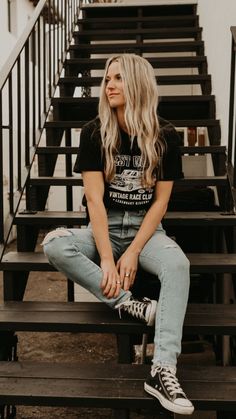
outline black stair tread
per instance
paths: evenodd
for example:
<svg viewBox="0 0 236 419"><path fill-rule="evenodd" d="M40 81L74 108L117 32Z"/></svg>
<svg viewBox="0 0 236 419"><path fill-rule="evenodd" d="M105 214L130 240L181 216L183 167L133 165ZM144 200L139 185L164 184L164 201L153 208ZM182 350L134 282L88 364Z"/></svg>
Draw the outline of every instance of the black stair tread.
<svg viewBox="0 0 236 419"><path fill-rule="evenodd" d="M38 185L61 186L82 186L83 182L81 177L69 176L56 177L54 176L46 177L48 176L42 176L38 177L31 177L29 180L30 185ZM196 176L192 177L190 176L186 176L182 179L174 181L176 186L181 185L190 186L188 185L195 186L193 185L202 186L212 186L227 185L227 176Z"/></svg>
<svg viewBox="0 0 236 419"><path fill-rule="evenodd" d="M231 226L236 225L236 215L234 214L214 211L194 212L176 212L167 212L163 220L166 225L180 225L184 226L189 225L212 226L210 225L227 226ZM86 216L85 212L73 211L39 211L34 214L17 214L15 218L15 224L21 225L28 224L40 224L49 225L58 223L59 225L66 224L85 224Z"/></svg>
<svg viewBox="0 0 236 419"><path fill-rule="evenodd" d="M196 226L223 226L221 227L227 226L231 226L235 225L236 221L236 214L229 213L225 212L216 212L218 211L213 212L209 211L209 212L205 211L199 212L178 212L172 211L174 212L167 212L163 220L166 225L176 225L189 226L187 225Z"/></svg>
<svg viewBox="0 0 236 419"><path fill-rule="evenodd" d="M165 95L159 97L158 113L165 119L170 120L175 118L176 120L191 119L197 118L198 119L213 119L215 116L215 95L189 95L163 96ZM98 97L83 97L85 98L77 97L61 97L52 99L53 111L56 120L62 119L67 120L73 120L77 121L78 119L85 120L86 118L91 119L97 115L98 101Z"/></svg>
<svg viewBox="0 0 236 419"><path fill-rule="evenodd" d="M195 146L190 147L188 146L181 146L180 149L182 154L225 154L226 150L226 146L201 146L203 147ZM37 147L36 152L36 154L77 154L78 152L78 147L69 146L65 147L61 146L40 146L42 147Z"/></svg>
<svg viewBox="0 0 236 419"><path fill-rule="evenodd" d="M182 154L225 154L226 152L226 146L213 146L209 145L211 146L202 146L204 147L196 146L181 146L180 149Z"/></svg>
<svg viewBox="0 0 236 419"><path fill-rule="evenodd" d="M15 224L20 225L31 224L42 225L40 224L46 225L50 225L56 223L65 223L70 225L71 222L73 222L73 225L87 225L86 214L84 211L64 211L66 212L60 211L36 211L34 214L25 212L17 214L14 220Z"/></svg>
<svg viewBox="0 0 236 419"><path fill-rule="evenodd" d="M215 96L213 95L181 95L165 96L163 95L159 97L159 102L210 102L215 100ZM54 97L56 98L52 98L52 104L80 104L84 105L88 104L90 105L99 103L98 102L99 98L97 97Z"/></svg>
<svg viewBox="0 0 236 419"><path fill-rule="evenodd" d="M24 270L24 269L32 271L55 271L55 268L50 264L49 264L48 260L43 252L7 252L3 257L0 263L1 268L5 271L6 270Z"/></svg>
<svg viewBox="0 0 236 419"><path fill-rule="evenodd" d="M88 38L93 40L104 39L108 40L117 39L128 39L132 37L136 37L137 35L141 35L144 37L151 37L163 39L182 38L193 38L197 36L202 33L202 27L176 27L160 28L149 28L127 29L122 28L110 30L102 29L104 30L90 30L74 31L73 34L74 38L78 38L79 39L84 38Z"/></svg>
<svg viewBox="0 0 236 419"><path fill-rule="evenodd" d="M211 272L218 273L236 273L236 254L210 253L187 253L186 255L190 261L191 273L207 273ZM46 257L43 252L7 252L3 257L0 263L1 270L6 271L26 270L35 271L54 271L55 269L48 261Z"/></svg>
<svg viewBox="0 0 236 419"><path fill-rule="evenodd" d="M217 119L212 119L206 118L208 119L181 119L177 120L169 119L172 124L177 127L211 127L218 126L219 128L219 120ZM45 124L45 128L82 128L88 121L82 120L84 121L75 120L67 121L59 120L55 120L53 121L47 121Z"/></svg>
<svg viewBox="0 0 236 419"><path fill-rule="evenodd" d="M156 408L156 400L143 390L143 384L150 369L149 365L110 364L106 369L103 364L86 363L82 364L70 363L28 362L30 361L10 362L2 361L0 376L0 400L2 404L10 404L10 403L31 405L35 404L46 405L64 405L98 407ZM235 379L236 367L206 366L201 367L181 366L178 369L178 375L188 395L193 402L196 408L215 409L226 406L234 410L236 408L235 398L236 384Z"/></svg>
<svg viewBox="0 0 236 419"><path fill-rule="evenodd" d="M171 41L167 42L163 41L155 42L148 42L144 43L140 42L120 44L103 44L99 43L93 44L83 44L85 43L74 44L69 47L69 52L74 51L86 51L90 52L94 54L105 53L109 52L112 53L132 51L153 52L166 52L171 51L175 52L186 51L195 51L199 49L204 47L204 41L197 41Z"/></svg>
<svg viewBox="0 0 236 419"><path fill-rule="evenodd" d="M136 320L127 314L123 314L120 320L119 313L115 310L110 309L102 303L98 302L89 303L79 302L15 302L9 301L0 305L0 330L43 331L101 333L144 333L153 329L142 322ZM232 304L189 304L187 310L184 325L184 332L192 334L197 333L224 334L222 335L236 334L236 305Z"/></svg>
<svg viewBox="0 0 236 419"><path fill-rule="evenodd" d="M112 377L114 379L139 380L143 381L150 370L150 365L144 364L135 364L109 363L109 368L104 368L104 363L96 363L88 362L84 363L74 362L63 362L23 361L11 362L13 361L1 361L0 377L18 377L22 375L27 378L37 377L40 378L81 378L95 380L98 378L106 380ZM180 361L177 373L180 380L192 381L196 380L206 384L211 381L224 382L235 382L236 366L223 366L207 365L208 374L205 374L206 366L192 365L182 365Z"/></svg>
<svg viewBox="0 0 236 419"><path fill-rule="evenodd" d="M64 121L62 120L55 120L53 121L46 121L45 125L45 128L81 128L89 121L81 120Z"/></svg>
<svg viewBox="0 0 236 419"><path fill-rule="evenodd" d="M74 362L63 362L23 361L11 362L13 361L1 361L0 377L12 377L16 378L21 376L27 378L49 378L86 379L95 380L99 378L103 380L111 378L115 379L138 380L143 381L150 370L150 365L144 364L133 364L109 363L109 368L104 368L104 363L96 363L88 362L84 363ZM236 366L221 366L209 365L205 366L193 365L181 365L181 360L177 373L180 379L186 381L199 381L202 383L209 383L210 381L223 382L235 382ZM206 375L206 367L208 372Z"/></svg>
<svg viewBox="0 0 236 419"><path fill-rule="evenodd" d="M189 185L194 186L194 185L199 186L212 186L227 185L227 177L226 175L224 176L186 176L182 179L176 180L175 183L176 186L180 185L189 186Z"/></svg>
<svg viewBox="0 0 236 419"><path fill-rule="evenodd" d="M102 4L100 3L82 3L81 9L86 11L86 17L92 18L95 17L110 17L119 16L124 17L128 16L132 17L136 17L139 12L141 12L142 16L159 15L157 16L174 15L180 16L191 15L196 15L196 6L197 2L186 0L185 4L171 4L153 4L153 2L149 3L150 4L142 3L143 4L138 3L128 4L119 2L119 4L111 3Z"/></svg>
<svg viewBox="0 0 236 419"><path fill-rule="evenodd" d="M172 67L176 68L197 67L207 62L207 58L204 56L175 56L171 57L157 57L147 58L148 60L154 68L168 68ZM106 61L106 58L67 58L65 61L65 66L74 66L78 67L78 71L86 68L86 70L93 69L104 69Z"/></svg>
<svg viewBox="0 0 236 419"><path fill-rule="evenodd" d="M111 17L95 17L97 18L91 17L81 18L78 20L78 24L89 24L112 23L119 23L122 25L125 23L148 22L161 23L165 23L172 22L172 26L175 26L175 22L181 25L181 26L185 23L190 23L190 26L198 20L197 16L192 14L186 15L181 16L175 15L167 15L161 16L157 15L129 17L123 17L125 16L120 17L115 16Z"/></svg>
<svg viewBox="0 0 236 419"><path fill-rule="evenodd" d="M158 85L177 84L182 84L180 85L189 84L199 84L206 81L211 81L211 76L206 74L199 74L195 75L161 75L156 77ZM68 84L76 86L82 86L86 85L91 86L96 86L101 85L102 77L95 77L86 76L82 77L64 77L59 79L59 84L61 85Z"/></svg>
<svg viewBox="0 0 236 419"><path fill-rule="evenodd" d="M45 176L42 176L38 177L31 177L29 181L31 185L44 185L57 186L61 186L65 185L65 186L69 185L74 186L83 186L83 182L81 177L69 176L65 176L59 177L53 176L49 177ZM78 148L77 151L78 153Z"/></svg>
<svg viewBox="0 0 236 419"><path fill-rule="evenodd" d="M77 154L78 152L78 147L70 146L65 146L67 147L61 146L40 146L42 147L37 147L36 152L36 154Z"/></svg>

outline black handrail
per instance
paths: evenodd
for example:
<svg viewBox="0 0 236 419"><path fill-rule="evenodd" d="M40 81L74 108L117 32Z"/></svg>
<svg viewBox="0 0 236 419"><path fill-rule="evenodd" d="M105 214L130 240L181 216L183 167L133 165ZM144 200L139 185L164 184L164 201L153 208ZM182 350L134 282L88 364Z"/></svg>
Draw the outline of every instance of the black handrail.
<svg viewBox="0 0 236 419"><path fill-rule="evenodd" d="M40 0L37 5L28 24L2 69L0 75L0 215L0 259L12 230L12 224L14 216L19 207L25 188L28 175L33 162L36 147L42 135L44 123L46 120L50 105L50 99L54 94L79 13L80 5L80 0Z"/></svg>
<svg viewBox="0 0 236 419"><path fill-rule="evenodd" d="M232 185L235 189L236 185L236 128L235 105L235 67L236 45L236 25L230 28L232 36L231 53L231 63L230 84L230 88L229 111L228 134L228 164L230 168L231 173L233 173Z"/></svg>

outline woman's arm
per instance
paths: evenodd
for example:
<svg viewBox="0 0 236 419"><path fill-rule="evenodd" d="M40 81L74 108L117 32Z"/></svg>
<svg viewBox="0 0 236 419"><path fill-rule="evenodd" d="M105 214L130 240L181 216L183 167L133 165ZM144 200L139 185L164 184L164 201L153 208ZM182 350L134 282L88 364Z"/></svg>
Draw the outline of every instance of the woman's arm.
<svg viewBox="0 0 236 419"><path fill-rule="evenodd" d="M124 284L123 289L128 290L134 282L137 269L138 261L138 257L140 253L147 241L151 238L166 212L172 189L173 185L173 181L158 181L155 188L154 200L151 206L147 212L139 229L139 230L134 239L123 255L121 257L117 263L117 267L119 271L121 280ZM125 276L127 272L131 275L129 277Z"/></svg>
<svg viewBox="0 0 236 419"><path fill-rule="evenodd" d="M109 237L107 215L103 201L104 189L104 184L103 173L98 171L86 171L82 173L83 179L85 196L86 196L88 210L94 238L101 261L101 268L103 272L103 279L101 285L104 294L108 298L116 297L119 295L120 289L119 279L119 275L115 264L111 245Z"/></svg>

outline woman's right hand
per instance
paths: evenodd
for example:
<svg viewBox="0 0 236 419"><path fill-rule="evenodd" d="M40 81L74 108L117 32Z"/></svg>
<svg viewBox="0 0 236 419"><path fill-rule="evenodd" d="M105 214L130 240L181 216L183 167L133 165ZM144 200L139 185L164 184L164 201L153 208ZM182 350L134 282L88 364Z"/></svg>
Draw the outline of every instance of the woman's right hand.
<svg viewBox="0 0 236 419"><path fill-rule="evenodd" d="M102 259L100 265L103 272L103 277L101 285L101 287L103 291L103 295L105 295L108 299L111 298L115 298L119 296L121 285L120 277L115 264L114 260L106 259Z"/></svg>

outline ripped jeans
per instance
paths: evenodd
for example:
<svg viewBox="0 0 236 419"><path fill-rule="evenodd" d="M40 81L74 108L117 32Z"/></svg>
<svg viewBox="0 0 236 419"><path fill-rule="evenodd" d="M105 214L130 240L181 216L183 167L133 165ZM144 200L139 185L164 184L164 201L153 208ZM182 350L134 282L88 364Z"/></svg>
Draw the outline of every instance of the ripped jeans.
<svg viewBox="0 0 236 419"><path fill-rule="evenodd" d="M154 274L161 283L161 287L156 317L154 343L155 345L153 363L176 367L177 358L181 351L182 328L186 310L189 290L189 261L176 243L166 235L160 224L153 235L143 248L139 256L139 264L141 268L150 273ZM131 296L131 292L122 290L117 298L107 299L103 294L100 286L102 278L102 271L99 265L99 255L94 242L91 226L90 225L85 229L58 229L49 233L43 241L44 251L50 262L57 270L63 273L69 278L91 292L101 301L107 303L112 309L117 304L125 300ZM118 260L130 244L138 231L146 211L134 211L108 210L108 220L110 240L113 248L114 259Z"/></svg>

